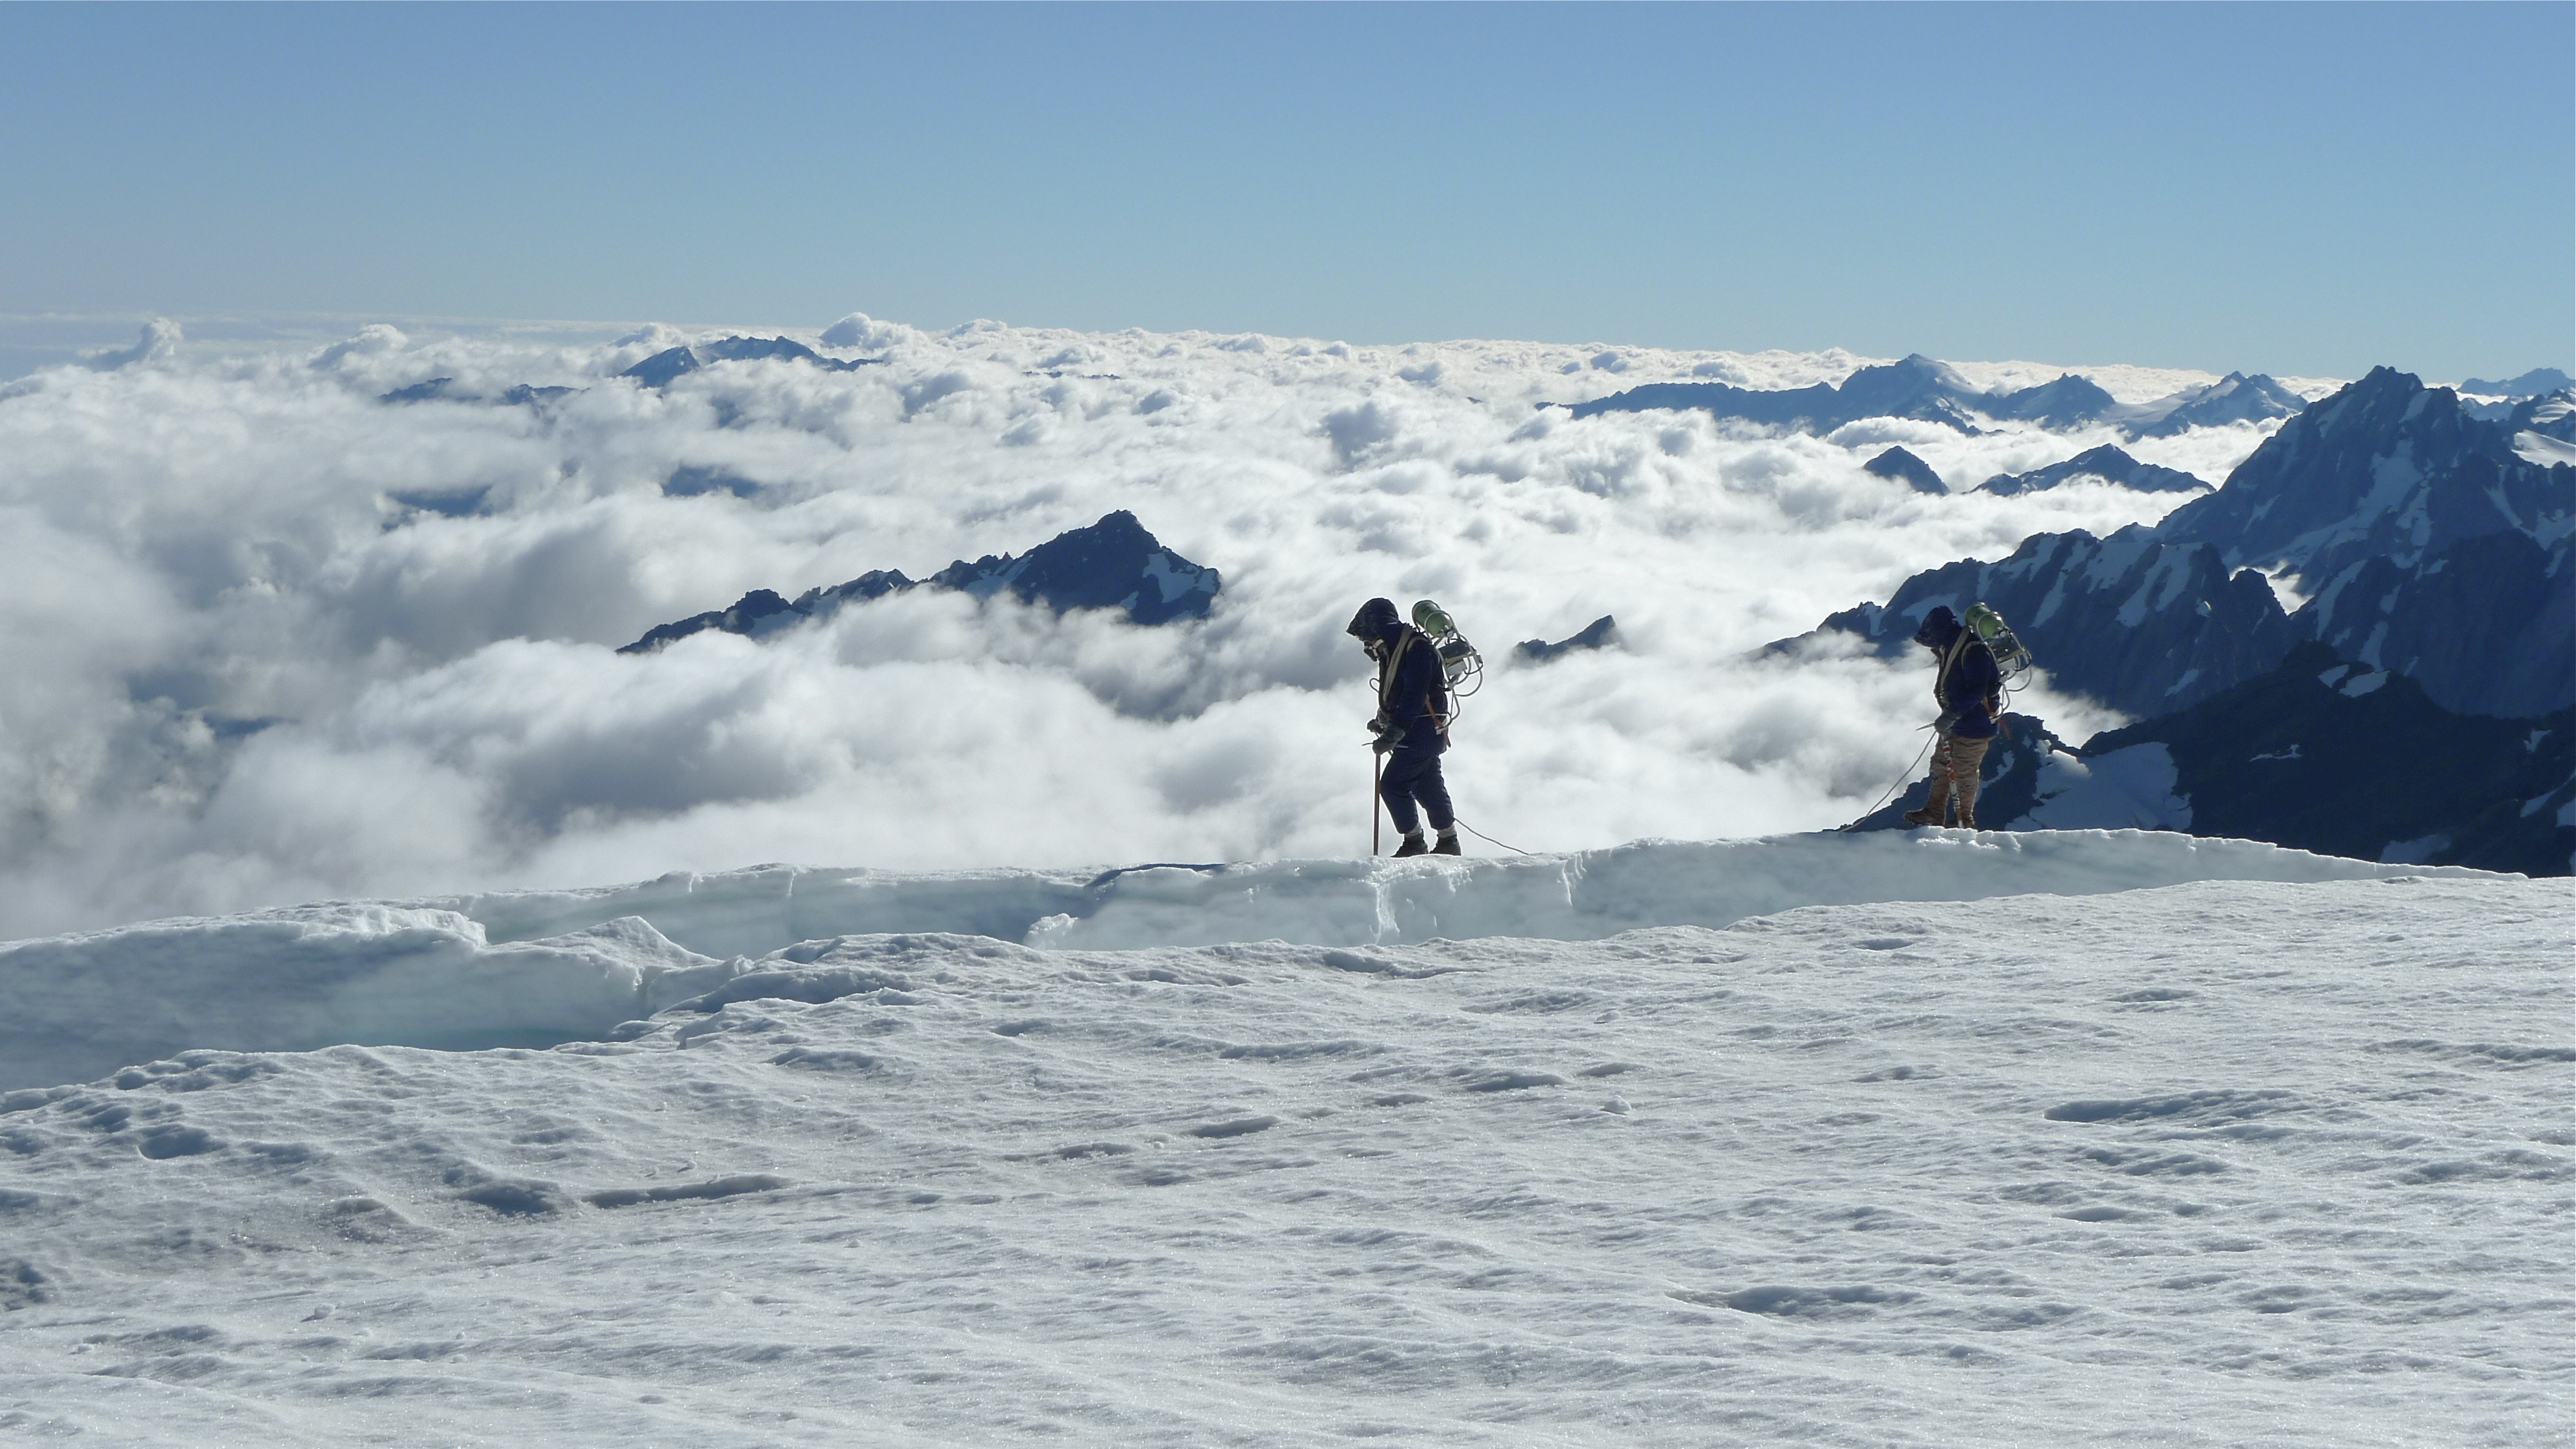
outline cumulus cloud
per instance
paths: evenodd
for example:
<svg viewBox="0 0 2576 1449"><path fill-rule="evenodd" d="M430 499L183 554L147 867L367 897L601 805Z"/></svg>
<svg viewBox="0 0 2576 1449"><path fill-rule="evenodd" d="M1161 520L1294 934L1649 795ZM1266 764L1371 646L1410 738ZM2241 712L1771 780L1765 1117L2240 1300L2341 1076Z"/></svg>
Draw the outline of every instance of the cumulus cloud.
<svg viewBox="0 0 2576 1449"><path fill-rule="evenodd" d="M324 349L40 372L0 398L0 937L320 897L599 882L776 860L921 868L1345 854L1364 848L1369 817L1365 666L1340 629L1364 597L1439 597L1495 661L1459 728L1451 776L1469 823L1533 850L1811 828L1851 817L1907 765L1926 711L1921 671L1835 653L1756 660L1749 652L1948 558L2001 555L2031 531L2152 520L2178 500L2082 485L2016 498L1922 496L1859 468L1892 439L1964 484L2058 460L2102 439L2007 428L1980 439L1893 423L1821 440L1672 412L1569 419L1555 405L1642 381L1715 376L1768 387L1836 380L1867 359L1838 354L1664 352L1590 345L1465 341L1396 349L1220 334L1087 334L977 322L938 336L854 314L806 341L888 356L848 373L782 360L718 361L653 390L615 374L689 335L655 327L597 346L412 334L378 325ZM762 643L707 633L646 656L612 652L650 627L768 587L784 592L1028 547L1120 507L1227 582L1208 620L1164 628L928 591L888 597ZM2263 434L2221 428L2132 449L2215 480ZM1512 640L1560 636L1615 612L1626 647L1529 666L1508 658ZM447 378L425 402L380 398Z"/></svg>
<svg viewBox="0 0 2576 1449"><path fill-rule="evenodd" d="M183 338L182 327L168 318L154 318L143 325L137 343L131 348L105 350L91 354L84 359L85 365L95 370L105 371L165 360L174 355Z"/></svg>

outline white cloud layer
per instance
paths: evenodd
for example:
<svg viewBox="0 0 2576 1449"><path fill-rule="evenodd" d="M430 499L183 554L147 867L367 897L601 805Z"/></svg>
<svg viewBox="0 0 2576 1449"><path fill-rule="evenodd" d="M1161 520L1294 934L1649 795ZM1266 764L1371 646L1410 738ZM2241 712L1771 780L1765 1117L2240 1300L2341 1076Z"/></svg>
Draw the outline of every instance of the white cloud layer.
<svg viewBox="0 0 2576 1449"><path fill-rule="evenodd" d="M0 936L323 897L597 882L776 860L918 868L1357 854L1368 830L1363 663L1340 630L1362 598L1438 596L1495 664L1459 729L1449 774L1468 823L1532 850L1811 828L1850 818L1906 767L1926 713L1921 671L1859 659L1751 662L1745 653L1949 558L2001 555L2032 531L2150 521L2182 500L2082 485L2017 498L1921 496L1860 466L1900 442L1963 489L2115 438L2013 427L1973 440L1928 424L1870 421L1818 440L1669 412L1573 419L1535 406L1681 377L1777 388L1838 379L1869 358L1489 342L1387 348L1208 334L1083 334L978 323L937 335L853 314L807 342L886 363L837 374L794 362L715 363L654 393L611 375L685 336L656 327L601 346L421 335L376 325L322 349L216 357L155 331L115 368L55 367L0 390ZM921 576L958 557L1021 550L1119 507L1226 581L1211 619L1161 629L924 592L884 599L767 643L703 634L648 657L612 653L650 627L770 586L789 594L886 566ZM2240 427L2126 445L2139 456L2219 480L2264 434ZM1627 650L1515 668L1513 640L1560 636L1615 612ZM587 389L536 406L378 396L443 376L447 398L496 398L519 383ZM2084 368L2118 396L2147 398L2206 376ZM759 488L670 498L660 485L681 467L715 469ZM1994 363L1968 374L2044 380L2061 369ZM2031 701L2083 732L2076 705Z"/></svg>

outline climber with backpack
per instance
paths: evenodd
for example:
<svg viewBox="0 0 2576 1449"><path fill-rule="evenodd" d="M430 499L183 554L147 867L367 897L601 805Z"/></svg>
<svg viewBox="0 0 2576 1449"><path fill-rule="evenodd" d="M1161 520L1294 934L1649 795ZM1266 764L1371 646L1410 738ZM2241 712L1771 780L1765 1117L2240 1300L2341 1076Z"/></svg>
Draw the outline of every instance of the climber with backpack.
<svg viewBox="0 0 2576 1449"><path fill-rule="evenodd" d="M1377 665L1377 715L1369 722L1373 747L1382 759L1377 791L1403 838L1393 855L1462 854L1452 803L1441 772L1440 757L1446 748L1451 707L1442 655L1432 636L1404 620L1389 598L1370 598L1346 628ZM1437 845L1427 843L1422 822L1426 815Z"/></svg>
<svg viewBox="0 0 2576 1449"><path fill-rule="evenodd" d="M1959 826L1975 830L1974 807L1979 788L1981 763L1997 732L2004 676L1982 630L1965 625L1948 606L1935 606L1912 637L1936 656L1934 695L1940 714L1936 720L1928 798L1921 809L1903 813L1911 825L1947 825L1950 805L1955 801ZM2017 641L2007 647L2021 655ZM2010 640L2007 630L1995 637ZM1985 606L1971 608L1972 617Z"/></svg>

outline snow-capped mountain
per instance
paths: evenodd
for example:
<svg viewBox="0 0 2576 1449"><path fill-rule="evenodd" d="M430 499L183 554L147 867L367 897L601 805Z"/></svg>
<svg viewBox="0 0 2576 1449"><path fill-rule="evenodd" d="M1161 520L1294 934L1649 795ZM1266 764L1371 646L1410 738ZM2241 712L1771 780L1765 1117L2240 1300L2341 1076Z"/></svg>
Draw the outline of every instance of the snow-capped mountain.
<svg viewBox="0 0 2576 1449"><path fill-rule="evenodd" d="M2515 451L2505 428L2468 416L2453 393L2384 367L2293 417L2236 469L2219 491L2186 504L2153 527L2133 526L2102 540L2083 532L2036 535L1999 563L1957 562L1909 578L1886 603L1833 614L1821 627L1861 635L1885 653L1900 652L1928 609L1983 599L2005 612L2056 683L2134 715L2162 715L2272 670L2295 639L2319 639L2353 660L2410 675L2445 709L2517 718L2565 707L2576 698L2576 567L2570 567L2570 530L2576 530L2576 467L2535 464ZM2293 615L2283 611L2265 574L2282 575L2307 595Z"/></svg>
<svg viewBox="0 0 2576 1449"><path fill-rule="evenodd" d="M1821 383L1790 390L1758 390L1717 383L1654 383L1572 405L1576 417L1615 411L1686 410L1822 434L1867 418L1888 418L1933 422L1972 437L1980 432L1979 422L2030 422L2057 431L2099 421L2118 423L2132 439L2174 437L2195 428L2268 421L2294 415L2307 404L2301 396L2268 376L2237 373L2154 401L2123 404L2090 378L2070 373L2044 384L2003 391L1979 389L1950 364L1916 354L1895 363L1859 368L1838 385Z"/></svg>
<svg viewBox="0 0 2576 1449"><path fill-rule="evenodd" d="M1021 555L987 555L971 563L960 559L924 580L912 580L898 570L874 570L840 585L808 590L791 601L769 589L754 590L731 606L655 627L619 653L646 652L708 629L754 637L829 615L841 607L920 587L953 590L978 598L1007 591L1024 603L1039 603L1058 613L1073 609L1116 608L1140 626L1206 616L1221 586L1220 571L1192 563L1160 544L1129 511L1119 510L1086 527L1067 531Z"/></svg>
<svg viewBox="0 0 2576 1449"><path fill-rule="evenodd" d="M2171 437L2192 428L2293 417L2308 405L2305 399L2265 374L2250 376L2232 372L2218 382L2186 392L2122 416L2123 426L2132 438Z"/></svg>
<svg viewBox="0 0 2576 1449"><path fill-rule="evenodd" d="M2218 544L2230 564L2286 568L2317 589L2361 558L2388 557L2410 566L2463 539L2512 530L2540 542L2566 537L2576 503L2576 474L2535 465L2515 454L2507 431L2469 416L2450 389L2429 389L2413 376L2385 366L2307 409L2256 449L2213 496L2187 504L2160 525L2165 537Z"/></svg>

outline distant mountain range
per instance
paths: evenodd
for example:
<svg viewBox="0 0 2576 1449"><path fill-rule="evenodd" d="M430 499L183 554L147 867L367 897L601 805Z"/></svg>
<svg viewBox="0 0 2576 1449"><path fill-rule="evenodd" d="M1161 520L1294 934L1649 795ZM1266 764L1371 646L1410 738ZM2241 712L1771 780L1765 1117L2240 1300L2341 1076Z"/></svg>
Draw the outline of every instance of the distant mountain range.
<svg viewBox="0 0 2576 1449"><path fill-rule="evenodd" d="M1575 418L1616 411L1699 410L1716 416L1824 434L1863 418L1898 418L1934 422L1973 437L1982 431L1979 422L2024 421L2059 429L2099 421L2118 423L2133 437L2169 436L2192 427L2287 417L2303 409L2305 400L2268 377L2232 373L2219 382L2146 404L2123 405L2087 377L2068 373L2049 383L2007 392L1978 390L1949 365L1918 354L1893 363L1860 368L1841 383L1786 390L1753 390L1715 383L1654 383L1570 406Z"/></svg>
<svg viewBox="0 0 2576 1449"><path fill-rule="evenodd" d="M2576 561L2569 556L2576 519L2576 466L2536 463L2516 451L2509 428L2469 416L2456 394L2383 367L2287 422L2210 494L2183 505L2156 527L2130 526L2103 540L2081 530L2032 536L2001 562L1958 561L1910 577L1885 605L1865 604L1829 617L1819 627L1863 637L1884 653L1898 653L1931 607L1986 600L2011 621L2058 689L2088 695L2134 716L2154 716L2188 706L2272 669L2298 640L2317 639L2361 662L2412 676L2441 707L2469 714L2524 717L2576 704ZM2284 608L2267 574L2296 580L2295 613Z"/></svg>
<svg viewBox="0 0 2576 1449"><path fill-rule="evenodd" d="M884 358L834 359L792 339L733 336L712 341L674 347L658 352L616 374L652 389L661 389L677 379L717 362L769 360L805 362L829 372L844 372L884 363ZM454 377L440 375L380 394L379 402L394 405L434 401L477 402L504 405L536 405L583 391L574 387L517 385L497 395L487 395L458 384Z"/></svg>
<svg viewBox="0 0 2576 1449"><path fill-rule="evenodd" d="M2533 369L2517 377L2499 381L2473 378L2462 381L2460 392L2515 400L2576 388L2576 379L2556 368L2543 367Z"/></svg>
<svg viewBox="0 0 2576 1449"><path fill-rule="evenodd" d="M2030 716L2009 715L2010 734L1992 749L1977 816L1985 829L2149 828L2253 839L2325 853L2392 862L2464 866L2537 875L2569 875L2576 837L2576 708L2518 720L2443 710L2409 677L2372 669L2314 641L2297 644L2275 668L2183 710L2102 734L2073 750ZM1917 780L1898 801L1854 824L1858 830L1905 828L1902 811L1921 808L1927 787Z"/></svg>
<svg viewBox="0 0 2576 1449"><path fill-rule="evenodd" d="M971 563L961 560L920 581L895 570L874 570L839 585L808 590L792 601L769 589L754 590L730 606L658 626L618 653L642 653L707 630L757 637L828 615L845 605L917 588L954 590L980 598L1007 590L1023 602L1044 604L1059 614L1071 609L1118 608L1137 624L1151 625L1207 614L1222 584L1218 571L1189 561L1161 545L1130 512L1109 513L1093 525L1065 532L1021 555L988 555Z"/></svg>

